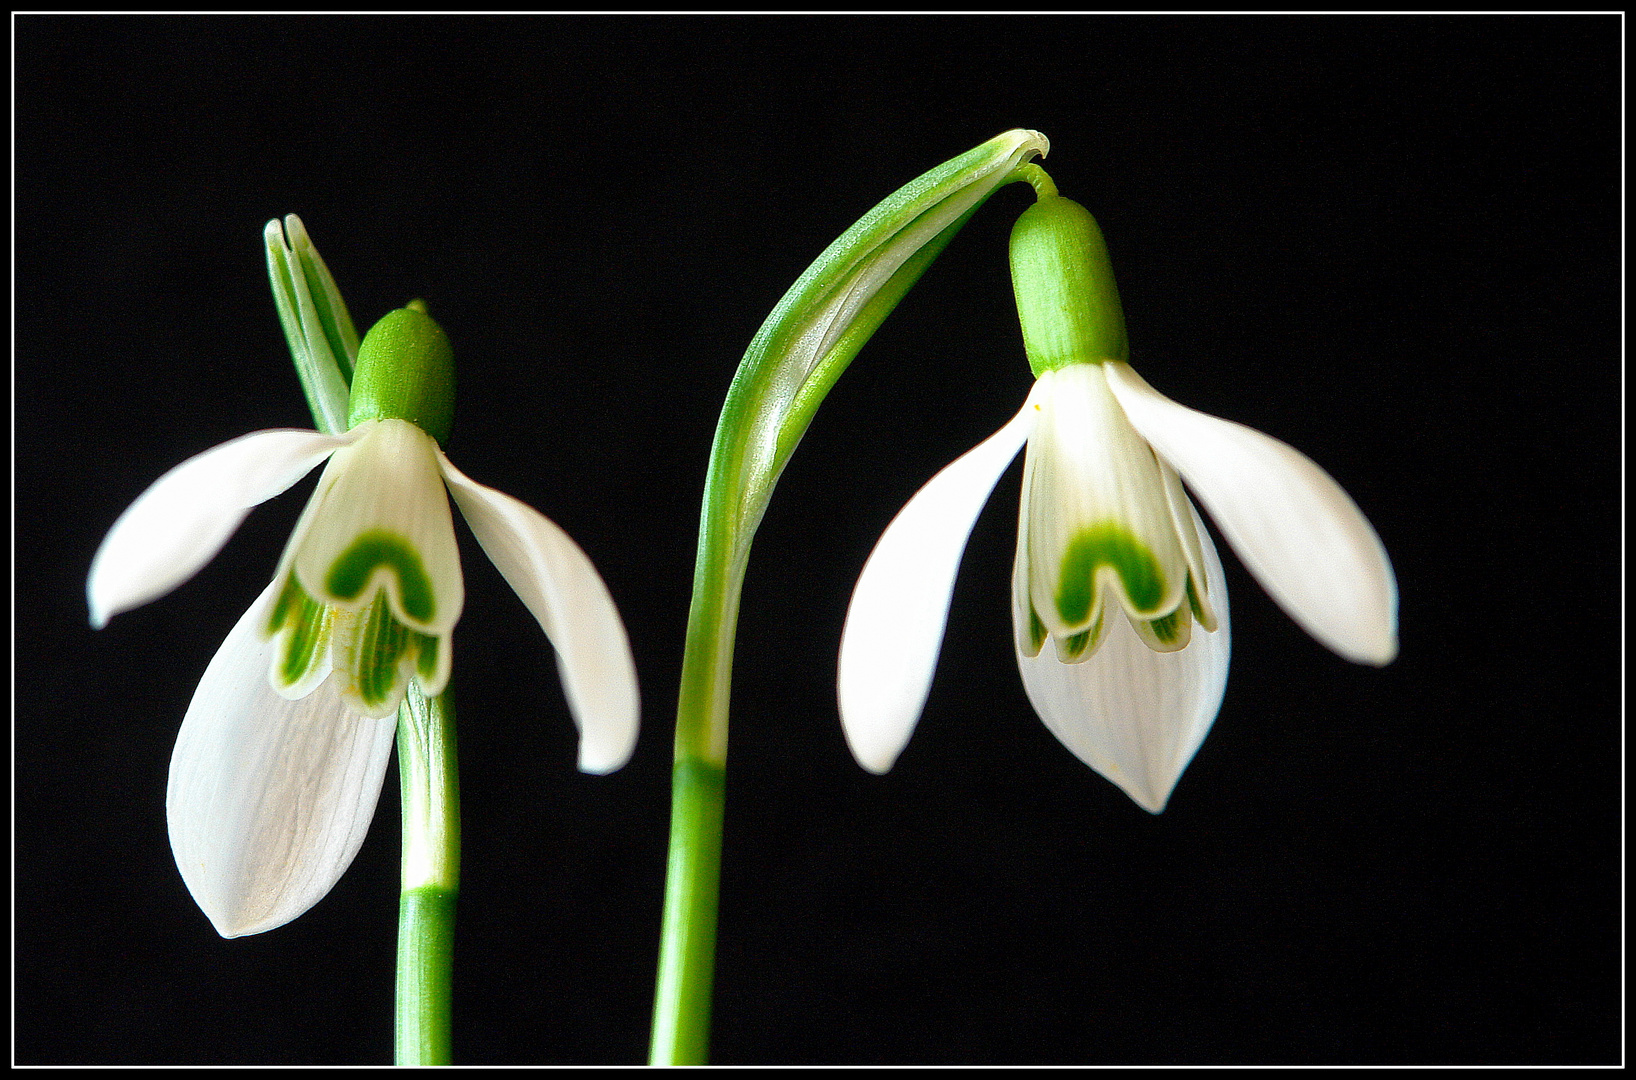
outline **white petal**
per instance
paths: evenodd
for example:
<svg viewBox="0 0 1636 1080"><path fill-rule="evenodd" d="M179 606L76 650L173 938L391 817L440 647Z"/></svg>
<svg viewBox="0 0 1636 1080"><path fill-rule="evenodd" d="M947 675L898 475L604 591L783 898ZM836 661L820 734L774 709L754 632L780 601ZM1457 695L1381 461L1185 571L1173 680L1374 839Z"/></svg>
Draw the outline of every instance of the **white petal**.
<svg viewBox="0 0 1636 1080"><path fill-rule="evenodd" d="M172 758L166 803L171 841L177 864L192 895L224 938L264 932L296 918L325 896L353 860L373 817L395 733L396 719L369 720L349 713L328 681L304 699L290 702L272 691L266 674L274 645L260 635L273 592L270 586L241 618L207 668L185 716Z"/></svg>
<svg viewBox="0 0 1636 1080"><path fill-rule="evenodd" d="M253 507L283 492L351 438L298 430L268 430L243 436L190 458L166 473L125 510L103 541L93 561L87 587L92 626L102 628L112 616L160 597L191 577L218 552Z"/></svg>
<svg viewBox="0 0 1636 1080"><path fill-rule="evenodd" d="M519 500L468 479L439 452L440 464L449 489L481 546L536 619L556 649L559 671L571 711L580 732L579 769L589 773L610 773L625 764L633 751L638 731L640 702L636 673L626 632L608 589L583 551L555 524Z"/></svg>
<svg viewBox="0 0 1636 1080"><path fill-rule="evenodd" d="M435 637L447 633L458 621L464 602L463 581L450 510L439 470L437 445L431 436L409 421L387 419L358 425L359 441L334 456L288 546L283 566L290 566L309 595L319 602L351 610L365 609L383 588L396 618L404 625ZM340 580L332 576L349 553L368 576L351 582L346 596L331 589Z"/></svg>
<svg viewBox="0 0 1636 1080"><path fill-rule="evenodd" d="M1396 656L1397 590L1389 559L1376 533L1352 500L1318 465L1286 444L1247 427L1186 408L1159 394L1126 365L1109 363L1109 382L1132 424L1187 481L1247 567L1281 607L1312 636L1346 659L1380 666Z"/></svg>
<svg viewBox="0 0 1636 1080"><path fill-rule="evenodd" d="M1005 427L938 473L908 502L887 528L864 567L852 597L841 640L837 686L841 718L848 744L860 765L877 774L889 771L909 739L927 698L943 636L953 584L971 529L994 487L1031 432L1038 413L1033 392L1021 410Z"/></svg>
<svg viewBox="0 0 1636 1080"><path fill-rule="evenodd" d="M1202 742L1218 712L1224 692L1230 653L1229 605L1220 561L1207 530L1193 513L1210 579L1218 628L1213 634L1195 624L1188 647L1176 652L1155 652L1142 642L1122 612L1110 610L1109 627L1099 650L1085 663L1061 664L1050 647L1031 658L1018 651L1018 662L1029 699L1049 730L1084 762L1125 791L1137 803L1154 814L1162 811L1174 786Z"/></svg>

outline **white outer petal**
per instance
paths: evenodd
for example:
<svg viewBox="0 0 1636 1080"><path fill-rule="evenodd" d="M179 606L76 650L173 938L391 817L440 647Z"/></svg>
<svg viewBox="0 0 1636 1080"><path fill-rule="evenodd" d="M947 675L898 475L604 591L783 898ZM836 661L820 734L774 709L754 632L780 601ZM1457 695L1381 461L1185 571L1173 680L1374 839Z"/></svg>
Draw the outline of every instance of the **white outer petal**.
<svg viewBox="0 0 1636 1080"><path fill-rule="evenodd" d="M1175 784L1204 739L1218 712L1224 693L1230 655L1229 606L1221 563L1207 531L1194 510L1193 516L1204 554L1218 626L1213 634L1194 624L1189 646L1177 652L1158 653L1144 645L1121 610L1110 612L1108 632L1095 655L1077 664L1062 664L1049 646L1032 659L1018 651L1018 662L1028 697L1047 728L1080 759L1125 791L1139 805L1153 813L1161 813Z"/></svg>
<svg viewBox="0 0 1636 1080"><path fill-rule="evenodd" d="M206 669L184 719L172 758L166 800L170 837L177 864L191 893L222 937L234 937L263 932L295 919L323 898L353 861L375 812L396 728L396 717L373 721L348 712L328 680L303 700L289 701L272 691L267 675L273 645L260 634L274 590L270 585L238 622Z"/></svg>
<svg viewBox="0 0 1636 1080"><path fill-rule="evenodd" d="M848 744L861 767L878 774L889 771L909 740L926 701L944 633L953 584L969 535L993 488L1030 435L1038 413L1033 393L1019 413L995 434L939 472L905 506L886 529L864 567L852 597L841 640L837 684L841 720Z"/></svg>
<svg viewBox="0 0 1636 1080"><path fill-rule="evenodd" d="M589 559L566 533L538 512L515 498L470 480L438 452L444 480L481 546L534 616L555 648L566 697L580 734L579 769L599 774L615 771L629 760L638 734L640 700L635 668L625 629L609 592Z"/></svg>
<svg viewBox="0 0 1636 1080"><path fill-rule="evenodd" d="M279 494L352 439L299 430L268 430L243 436L196 455L167 472L126 509L104 539L92 563L87 589L92 625L100 629L114 615L153 600L183 583L214 557L253 507Z"/></svg>
<svg viewBox="0 0 1636 1080"><path fill-rule="evenodd" d="M1397 589L1389 559L1376 533L1346 492L1314 462L1288 445L1252 429L1187 408L1158 393L1125 364L1108 363L1109 382L1134 427L1186 480L1244 563L1285 612L1316 639L1347 660L1378 665L1388 664L1397 653Z"/></svg>

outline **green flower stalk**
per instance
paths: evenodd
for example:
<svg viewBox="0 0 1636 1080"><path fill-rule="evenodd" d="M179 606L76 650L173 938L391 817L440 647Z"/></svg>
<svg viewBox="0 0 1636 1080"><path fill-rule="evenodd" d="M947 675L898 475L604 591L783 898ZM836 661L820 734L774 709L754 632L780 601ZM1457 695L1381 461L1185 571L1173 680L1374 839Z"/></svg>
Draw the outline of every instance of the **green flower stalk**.
<svg viewBox="0 0 1636 1080"><path fill-rule="evenodd" d="M224 938L264 932L296 918L324 897L355 857L373 816L396 735L399 743L404 813L397 1046L401 1064L448 1062L452 914L458 886L459 826L452 709L446 695L464 590L449 501L452 496L480 544L555 645L568 703L581 732L580 768L598 774L618 769L630 756L637 730L638 694L627 637L608 591L585 554L556 525L514 498L469 480L442 453L451 429L454 377L450 341L418 301L387 315L359 342L329 273L294 216L267 228L268 262L278 308L319 431L275 430L253 433L194 456L159 479L114 524L93 561L87 588L93 626L172 590L210 561L253 507L285 490L321 463L325 470L290 538L272 582L239 621L210 663L186 712L171 763L166 805L173 851L189 891Z"/></svg>
<svg viewBox="0 0 1636 1080"><path fill-rule="evenodd" d="M702 1064L707 1058L723 812L732 652L740 594L752 540L778 478L825 396L865 342L987 197L1010 181L1027 178L1018 167L1049 149L1045 136L1021 128L999 136L914 180L874 208L833 243L791 287L755 336L731 384L715 436L705 490L677 716L671 841L651 1058L654 1064Z"/></svg>

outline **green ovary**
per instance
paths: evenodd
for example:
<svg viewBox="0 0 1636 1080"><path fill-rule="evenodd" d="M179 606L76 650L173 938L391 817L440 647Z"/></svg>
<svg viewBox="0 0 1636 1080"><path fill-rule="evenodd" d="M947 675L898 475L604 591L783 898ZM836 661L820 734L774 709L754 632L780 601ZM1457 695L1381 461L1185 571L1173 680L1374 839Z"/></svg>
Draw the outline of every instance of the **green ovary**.
<svg viewBox="0 0 1636 1080"><path fill-rule="evenodd" d="M377 567L385 565L394 572L398 581L398 591L404 613L412 619L423 623L431 621L436 611L435 597L420 557L406 539L383 530L370 530L361 533L331 567L325 586L332 596L349 601L355 600L370 582Z"/></svg>
<svg viewBox="0 0 1636 1080"><path fill-rule="evenodd" d="M1055 598L1058 614L1070 626L1082 624L1089 618L1095 599L1097 571L1104 566L1112 567L1120 578L1126 596L1137 612L1152 612L1163 602L1166 590L1164 575L1155 556L1133 533L1118 524L1107 523L1082 529L1072 539L1063 555L1058 590Z"/></svg>

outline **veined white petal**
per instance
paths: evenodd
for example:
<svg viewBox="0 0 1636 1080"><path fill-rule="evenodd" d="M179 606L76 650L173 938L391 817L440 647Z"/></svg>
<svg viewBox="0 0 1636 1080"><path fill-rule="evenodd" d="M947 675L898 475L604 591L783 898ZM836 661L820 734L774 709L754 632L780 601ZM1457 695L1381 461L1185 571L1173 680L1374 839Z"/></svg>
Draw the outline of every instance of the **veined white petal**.
<svg viewBox="0 0 1636 1080"><path fill-rule="evenodd" d="M1018 652L1018 661L1027 695L1046 727L1080 759L1125 791L1137 803L1154 814L1162 811L1173 788L1203 740L1218 713L1224 692L1230 653L1229 607L1220 559L1196 511L1193 515L1212 586L1211 596L1218 625L1214 634L1195 624L1189 646L1177 652L1156 652L1142 642L1122 612L1112 611L1102 647L1084 663L1062 664L1052 648L1044 648L1033 658Z"/></svg>
<svg viewBox="0 0 1636 1080"><path fill-rule="evenodd" d="M589 773L606 774L624 765L633 751L638 731L640 701L635 669L626 632L612 598L590 560L566 533L538 512L515 498L470 480L438 452L444 479L480 545L540 624L556 650L559 670L570 709L580 732L579 769Z"/></svg>
<svg viewBox="0 0 1636 1080"><path fill-rule="evenodd" d="M841 639L837 686L842 726L853 755L866 770L879 774L890 770L909 739L927 699L944 631L954 579L969 535L994 486L1033 430L1037 416L1038 383L1020 412L999 431L939 472L910 500L889 525L867 561L854 591Z"/></svg>
<svg viewBox="0 0 1636 1080"><path fill-rule="evenodd" d="M1101 610L1111 620L1115 605L1104 602L1110 594L1125 612L1148 618L1166 615L1185 601L1187 563L1169 510L1160 463L1126 418L1110 390L1101 364L1076 364L1039 376L1041 416L1028 445L1028 517L1023 529L1028 547L1031 598L1037 616L1059 640L1086 631Z"/></svg>
<svg viewBox="0 0 1636 1080"><path fill-rule="evenodd" d="M253 507L281 493L353 438L299 430L267 430L246 435L196 455L167 472L125 510L104 539L92 563L87 588L92 625L100 629L114 615L153 600L186 581L215 556Z"/></svg>
<svg viewBox="0 0 1636 1080"><path fill-rule="evenodd" d="M321 603L351 610L365 609L383 588L394 615L406 626L429 635L443 635L457 623L464 601L463 582L449 504L442 485L436 442L417 426L404 420L389 419L362 423L353 431L362 434L355 444L334 455L286 550L283 568L291 568L309 595Z"/></svg>
<svg viewBox="0 0 1636 1080"><path fill-rule="evenodd" d="M1109 363L1108 380L1132 424L1190 484L1238 555L1276 602L1313 637L1346 659L1379 666L1396 657L1397 590L1389 559L1376 533L1352 500L1330 476L1308 458L1286 444L1247 427L1187 408L1158 393L1125 364Z"/></svg>
<svg viewBox="0 0 1636 1080"><path fill-rule="evenodd" d="M353 860L373 817L395 733L396 718L369 720L348 712L328 681L301 700L286 700L271 689L266 675L275 645L261 636L274 591L271 585L236 624L207 668L185 716L172 757L166 802L173 853L188 889L222 936L233 937L263 932L294 919L323 898Z"/></svg>

